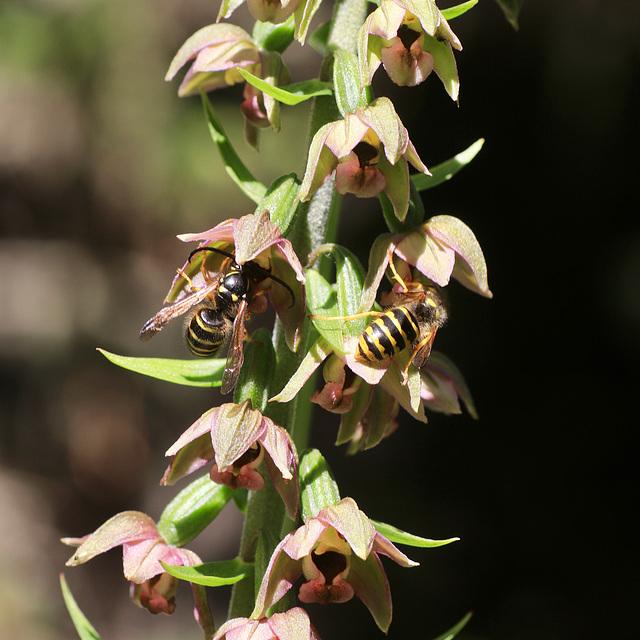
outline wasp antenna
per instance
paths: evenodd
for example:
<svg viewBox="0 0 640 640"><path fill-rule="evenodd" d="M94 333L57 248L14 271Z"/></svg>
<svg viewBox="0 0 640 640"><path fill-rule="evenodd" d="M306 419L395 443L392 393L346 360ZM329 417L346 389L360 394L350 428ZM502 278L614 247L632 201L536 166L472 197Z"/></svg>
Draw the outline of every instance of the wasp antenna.
<svg viewBox="0 0 640 640"><path fill-rule="evenodd" d="M203 246L195 249L189 254L188 258L188 262L190 262L193 256L197 253L201 251L208 251L215 252L232 259L235 260L235 256L228 252L218 248L214 247Z"/></svg>
<svg viewBox="0 0 640 640"><path fill-rule="evenodd" d="M295 303L295 295L292 289L288 284L278 277L270 273L271 272L257 264L251 262L251 268L261 273L265 278L269 278L275 281L283 286L289 293L292 299L292 301L288 308L291 308Z"/></svg>

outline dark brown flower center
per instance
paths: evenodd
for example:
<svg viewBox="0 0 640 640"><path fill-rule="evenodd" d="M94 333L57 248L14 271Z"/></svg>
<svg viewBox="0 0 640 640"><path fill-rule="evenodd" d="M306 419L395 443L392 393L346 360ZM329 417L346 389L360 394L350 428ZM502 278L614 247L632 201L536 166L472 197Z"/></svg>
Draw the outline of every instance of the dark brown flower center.
<svg viewBox="0 0 640 640"><path fill-rule="evenodd" d="M371 165L378 155L378 151L369 143L361 141L354 147L353 151L358 158L360 166L363 169Z"/></svg>
<svg viewBox="0 0 640 640"><path fill-rule="evenodd" d="M322 574L324 575L327 585L331 585L335 578L347 568L347 559L343 554L333 551L328 551L319 555L314 552L312 554L312 559L315 565Z"/></svg>
<svg viewBox="0 0 640 640"><path fill-rule="evenodd" d="M406 49L409 50L414 42L417 40L420 35L420 33L408 27L407 25L403 24L398 30L397 35Z"/></svg>

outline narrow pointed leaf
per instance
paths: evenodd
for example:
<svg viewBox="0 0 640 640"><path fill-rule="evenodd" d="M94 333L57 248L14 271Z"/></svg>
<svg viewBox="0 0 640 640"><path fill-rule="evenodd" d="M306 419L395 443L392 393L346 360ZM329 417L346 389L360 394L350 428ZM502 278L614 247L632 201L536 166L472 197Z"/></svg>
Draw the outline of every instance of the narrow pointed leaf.
<svg viewBox="0 0 640 640"><path fill-rule="evenodd" d="M378 531L392 542L395 543L405 544L410 546L424 548L433 548L443 546L459 540L457 537L441 540L434 540L420 537L403 531L391 525L384 523L371 520Z"/></svg>
<svg viewBox="0 0 640 640"><path fill-rule="evenodd" d="M208 587L213 587L224 586L234 584L246 578L253 576L253 564L244 562L238 558L231 560L214 562L191 566L174 566L161 563L164 569L171 575L182 580Z"/></svg>
<svg viewBox="0 0 640 640"><path fill-rule="evenodd" d="M311 98L322 95L330 95L332 92L330 84L315 79L278 87L271 84L242 68L237 69L247 82L269 96L282 103L291 106L296 105Z"/></svg>
<svg viewBox="0 0 640 640"><path fill-rule="evenodd" d="M441 12L444 18L448 21L459 16L463 14L475 6L478 2L478 0L470 0L446 9L442 9Z"/></svg>
<svg viewBox="0 0 640 640"><path fill-rule="evenodd" d="M165 508L157 524L158 532L167 543L181 548L198 535L216 518L232 497L234 491L227 486L214 483L207 474L191 483L176 496Z"/></svg>
<svg viewBox="0 0 640 640"><path fill-rule="evenodd" d="M266 188L263 184L256 180L237 154L230 142L213 108L206 95L202 92L202 102L211 136L219 151L225 165L225 169L231 178L249 198L257 204L261 201L266 192Z"/></svg>
<svg viewBox="0 0 640 640"><path fill-rule="evenodd" d="M472 615L471 611L463 617L456 625L443 634L433 640L452 640L466 625L469 621Z"/></svg>
<svg viewBox="0 0 640 640"><path fill-rule="evenodd" d="M69 588L63 573L60 573L60 579L61 589L66 607L78 634L81 640L100 640L100 636L83 613L77 604Z"/></svg>
<svg viewBox="0 0 640 640"><path fill-rule="evenodd" d="M128 370L162 380L187 386L206 387L217 387L221 385L221 381L225 366L227 360L216 358L197 360L185 360L123 356L111 353L102 349L98 349L108 360L117 365Z"/></svg>
<svg viewBox="0 0 640 640"><path fill-rule="evenodd" d="M468 148L455 156L444 162L431 168L431 175L427 175L420 173L412 174L411 179L416 189L420 191L432 188L450 179L464 167L472 161L484 144L484 139L480 138Z"/></svg>

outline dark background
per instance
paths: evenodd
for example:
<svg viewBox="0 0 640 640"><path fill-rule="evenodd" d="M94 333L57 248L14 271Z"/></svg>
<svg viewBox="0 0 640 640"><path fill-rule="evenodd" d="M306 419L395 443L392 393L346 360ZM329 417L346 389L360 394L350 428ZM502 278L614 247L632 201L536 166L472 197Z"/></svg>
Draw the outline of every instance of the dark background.
<svg viewBox="0 0 640 640"><path fill-rule="evenodd" d="M516 33L493 2L486 0L451 24L465 48L456 55L461 79L459 107L452 103L435 77L414 89L396 89L376 74L376 94L391 96L424 162L434 166L482 137L487 140L476 160L452 181L423 195L428 215L456 214L474 230L486 255L493 301L451 285L452 319L437 343L464 371L481 418L432 416L427 426L406 420L383 445L351 458L331 449L336 422L318 413L315 443L327 451L343 495L352 495L370 516L432 539L459 536L462 541L437 550L404 549L423 566L407 571L386 560L395 608L389 638L437 637L471 609L475 614L461 638L585 640L635 634L637 601L637 410L632 395L638 387L640 304L640 236L635 199L640 5L633 0L525 1ZM180 100L162 78L175 51L192 32L216 19L217 5L172 0L5 1L0 8L0 525L2 534L0 624L11 638L69 639L74 634L60 600L57 577L71 551L56 542L60 536L87 534L118 510L139 509L157 517L175 490L156 487L164 467L163 452L196 417L213 404L210 392L170 386L117 369L93 350L98 346L129 355L183 356L179 326L170 327L149 346L138 343L138 329L157 308L186 249L174 235L204 229L253 209L230 182L207 135L198 99ZM199 637L187 589L180 592L176 616L154 618L130 605L117 551L65 573L80 605L105 638ZM305 130L305 109L284 109L282 135L264 134L260 157L244 145L238 111L239 88L211 96L235 145L262 182L305 167L299 141ZM338 608L308 607L322 637L381 637L364 606L356 601ZM346 199L340 241L365 255L369 246L356 244L384 229L377 206ZM230 507L193 548L209 561L235 554L239 519ZM320 57L294 46L290 62L294 82L314 72ZM226 591L214 605L219 618L224 615Z"/></svg>

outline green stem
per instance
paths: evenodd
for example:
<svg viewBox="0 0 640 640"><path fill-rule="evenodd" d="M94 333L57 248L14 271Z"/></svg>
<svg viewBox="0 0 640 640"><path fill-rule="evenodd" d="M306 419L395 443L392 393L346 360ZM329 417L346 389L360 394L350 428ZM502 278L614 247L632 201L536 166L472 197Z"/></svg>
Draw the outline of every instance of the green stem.
<svg viewBox="0 0 640 640"><path fill-rule="evenodd" d="M339 208L341 199L335 190L333 180L327 180L308 202L302 204L294 227L288 237L304 264L309 253L324 243L335 241ZM271 484L267 483L263 490L250 493L240 547L240 557L246 561L253 562L258 538L263 530L273 534L278 540L295 525L285 514L282 500ZM265 412L275 423L287 429L292 436L298 452L302 453L308 446L313 406L309 401L314 385L313 377L295 399L286 404L270 403ZM341 0L336 3L329 39L330 47L355 51L358 28L365 20L367 9L366 0ZM272 385L275 392L280 390L297 369L311 342L310 322L305 323L305 329L298 354L293 354L286 345L282 326L277 322L272 336L277 359L276 372ZM250 581L243 581L233 587L228 618L248 617L254 608L255 586ZM309 144L315 132L323 125L340 118L334 98L321 96L314 99L310 120ZM323 64L322 79L330 79L332 55ZM257 585L261 576L257 576Z"/></svg>

